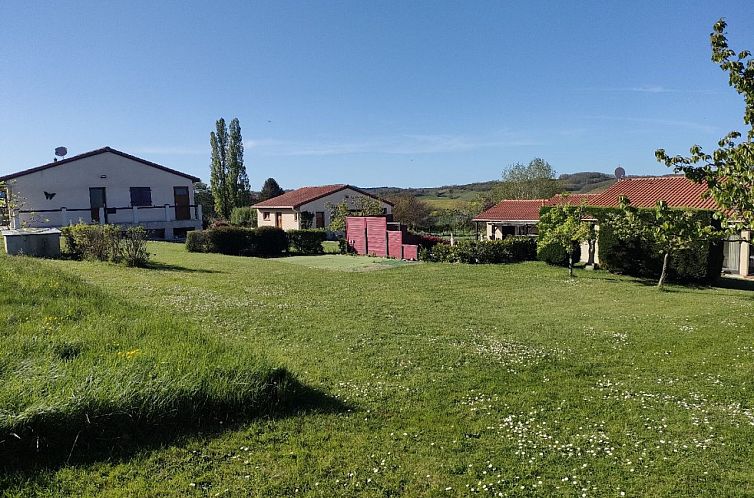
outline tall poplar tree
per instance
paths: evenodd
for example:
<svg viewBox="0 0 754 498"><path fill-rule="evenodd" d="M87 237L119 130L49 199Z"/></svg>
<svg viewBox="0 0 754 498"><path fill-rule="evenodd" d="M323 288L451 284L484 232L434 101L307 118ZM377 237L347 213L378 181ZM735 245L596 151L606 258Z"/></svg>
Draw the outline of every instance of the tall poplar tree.
<svg viewBox="0 0 754 498"><path fill-rule="evenodd" d="M249 205L251 193L250 185L243 158L244 150L240 124L238 118L234 118L231 122L229 128L228 153L227 152L228 170L228 186L230 190L229 196L233 208Z"/></svg>
<svg viewBox="0 0 754 498"><path fill-rule="evenodd" d="M215 206L215 210L222 218L229 219L232 208L230 204L230 200L228 196L228 189L227 144L228 142L227 129L224 118L220 118L216 123L216 131L211 132L210 136L211 154L211 166L210 185Z"/></svg>
<svg viewBox="0 0 754 498"><path fill-rule="evenodd" d="M231 122L229 131L224 119L220 118L216 123L216 131L211 132L210 136L211 154L211 166L210 185L216 212L225 219L229 219L233 208L247 205L250 199L250 186L243 160L243 145L239 120L235 117Z"/></svg>

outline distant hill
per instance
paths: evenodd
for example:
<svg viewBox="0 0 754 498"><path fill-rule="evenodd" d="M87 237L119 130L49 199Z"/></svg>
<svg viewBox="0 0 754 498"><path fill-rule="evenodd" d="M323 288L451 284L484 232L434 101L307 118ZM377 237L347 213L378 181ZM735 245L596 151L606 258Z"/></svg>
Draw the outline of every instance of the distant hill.
<svg viewBox="0 0 754 498"><path fill-rule="evenodd" d="M411 195L417 197L426 202L436 209L459 207L468 201L472 201L480 194L490 192L500 181L487 181L460 185L448 185L437 187L405 188L395 187L376 187L363 189L369 192L385 198L397 195ZM557 179L562 183L564 191L575 193L582 193L599 192L606 189L616 181L614 176L597 172L580 172L569 174L563 174Z"/></svg>
<svg viewBox="0 0 754 498"><path fill-rule="evenodd" d="M565 174L560 175L558 179L563 185L564 189L570 192L577 193L587 193L606 189L616 181L615 176L597 172L577 172L579 173Z"/></svg>

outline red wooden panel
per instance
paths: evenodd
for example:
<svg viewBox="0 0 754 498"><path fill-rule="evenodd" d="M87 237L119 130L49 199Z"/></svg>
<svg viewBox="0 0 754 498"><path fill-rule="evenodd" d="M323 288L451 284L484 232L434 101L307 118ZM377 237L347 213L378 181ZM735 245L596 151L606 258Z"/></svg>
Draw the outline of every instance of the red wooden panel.
<svg viewBox="0 0 754 498"><path fill-rule="evenodd" d="M383 257L387 257L387 225L386 218L382 217L366 217L365 219L367 231L367 254L372 255Z"/></svg>
<svg viewBox="0 0 754 498"><path fill-rule="evenodd" d="M366 222L364 217L346 217L346 240L350 249L361 255L366 255L367 242L366 237Z"/></svg>
<svg viewBox="0 0 754 498"><path fill-rule="evenodd" d="M418 245L403 245L403 259L410 260L418 260Z"/></svg>
<svg viewBox="0 0 754 498"><path fill-rule="evenodd" d="M403 233L400 231L388 231L388 256L392 258L402 259L402 253Z"/></svg>

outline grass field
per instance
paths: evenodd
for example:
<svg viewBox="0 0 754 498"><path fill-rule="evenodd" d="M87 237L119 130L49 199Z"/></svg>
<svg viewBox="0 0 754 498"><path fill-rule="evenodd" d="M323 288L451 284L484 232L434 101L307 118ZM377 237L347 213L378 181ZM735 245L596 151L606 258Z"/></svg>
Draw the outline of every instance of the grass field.
<svg viewBox="0 0 754 498"><path fill-rule="evenodd" d="M69 459L43 468L20 468L0 474L0 488L8 495L59 495L334 496L424 496L491 495L647 496L676 495L741 496L754 495L754 292L729 287L689 288L670 286L664 293L643 282L599 272L579 271L575 280L567 280L566 270L535 263L493 266L410 264L373 271L333 271L353 260L351 256L323 256L321 261L268 260L188 253L179 245L153 243L155 268L133 269L101 263L57 261L23 262L40 279L48 273L105 302L109 314L120 317L118 309L150 309L148 336L181 325L192 332L185 337L164 332L206 369L216 350L197 351L195 331L200 331L215 348L238 350L240 355L254 355L254 363L286 368L298 382L336 401L326 408L242 418L221 424L222 420L153 444L130 440L130 451L92 457L73 450ZM97 325L105 333L118 333L124 324L110 326L107 312ZM72 306L79 301L62 293L54 296L54 306ZM0 375L25 375L24 364L0 368ZM7 327L9 306L23 307L21 298L5 304ZM37 362L35 348L19 351Z"/></svg>

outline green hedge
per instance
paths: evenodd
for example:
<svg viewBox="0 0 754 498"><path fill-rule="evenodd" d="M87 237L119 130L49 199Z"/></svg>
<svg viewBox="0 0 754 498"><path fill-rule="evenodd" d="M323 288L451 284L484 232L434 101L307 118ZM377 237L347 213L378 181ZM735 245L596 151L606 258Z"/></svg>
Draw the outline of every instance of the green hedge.
<svg viewBox="0 0 754 498"><path fill-rule="evenodd" d="M287 233L290 250L298 254L309 255L318 255L324 253L323 243L326 239L327 235L324 230L314 229L303 229L301 230L289 230Z"/></svg>
<svg viewBox="0 0 754 498"><path fill-rule="evenodd" d="M266 257L281 256L288 248L288 239L286 233L281 229L273 227L262 227L254 229L231 226L220 226L215 228L202 231L192 231L187 234L186 247L189 252L206 252L240 256L257 256Z"/></svg>
<svg viewBox="0 0 754 498"><path fill-rule="evenodd" d="M595 218L600 227L598 235L598 253L599 263L602 268L613 273L650 278L658 278L662 268L662 257L659 250L650 243L637 237L626 240L615 237L605 220L612 214L621 212L618 208L585 207L585 213ZM682 283L689 282L711 282L718 278L722 272L723 250L722 241L703 241L696 246L680 252L670 258L669 279ZM692 210L702 219L714 226L719 226L719 222L713 218L713 212L708 210ZM639 209L639 214L650 219L654 219L654 208ZM540 233L548 228L540 224L539 229ZM541 214L552 207L543 207L540 212ZM554 256L548 255L552 260L558 260Z"/></svg>
<svg viewBox="0 0 754 498"><path fill-rule="evenodd" d="M651 244L637 238L627 239L620 239L615 236L608 225L601 225L598 240L599 250L598 254L601 267L613 273L642 277L658 278L662 269L662 257L657 249ZM671 257L669 262L668 279L682 283L691 282L711 282L719 278L722 270L723 254L723 246L722 241L709 242L704 240L695 246L679 252ZM704 211L699 211L699 216L708 217L710 223L714 223L711 213Z"/></svg>
<svg viewBox="0 0 754 498"><path fill-rule="evenodd" d="M264 226L253 230L252 241L253 255L267 257L281 256L288 248L288 239L285 231L279 228L268 226Z"/></svg>
<svg viewBox="0 0 754 498"><path fill-rule="evenodd" d="M447 244L438 244L431 248L422 250L420 259L436 262L456 262L470 264L501 264L532 260L536 259L536 242L530 237L510 237L505 239L488 241L462 241L453 247Z"/></svg>

